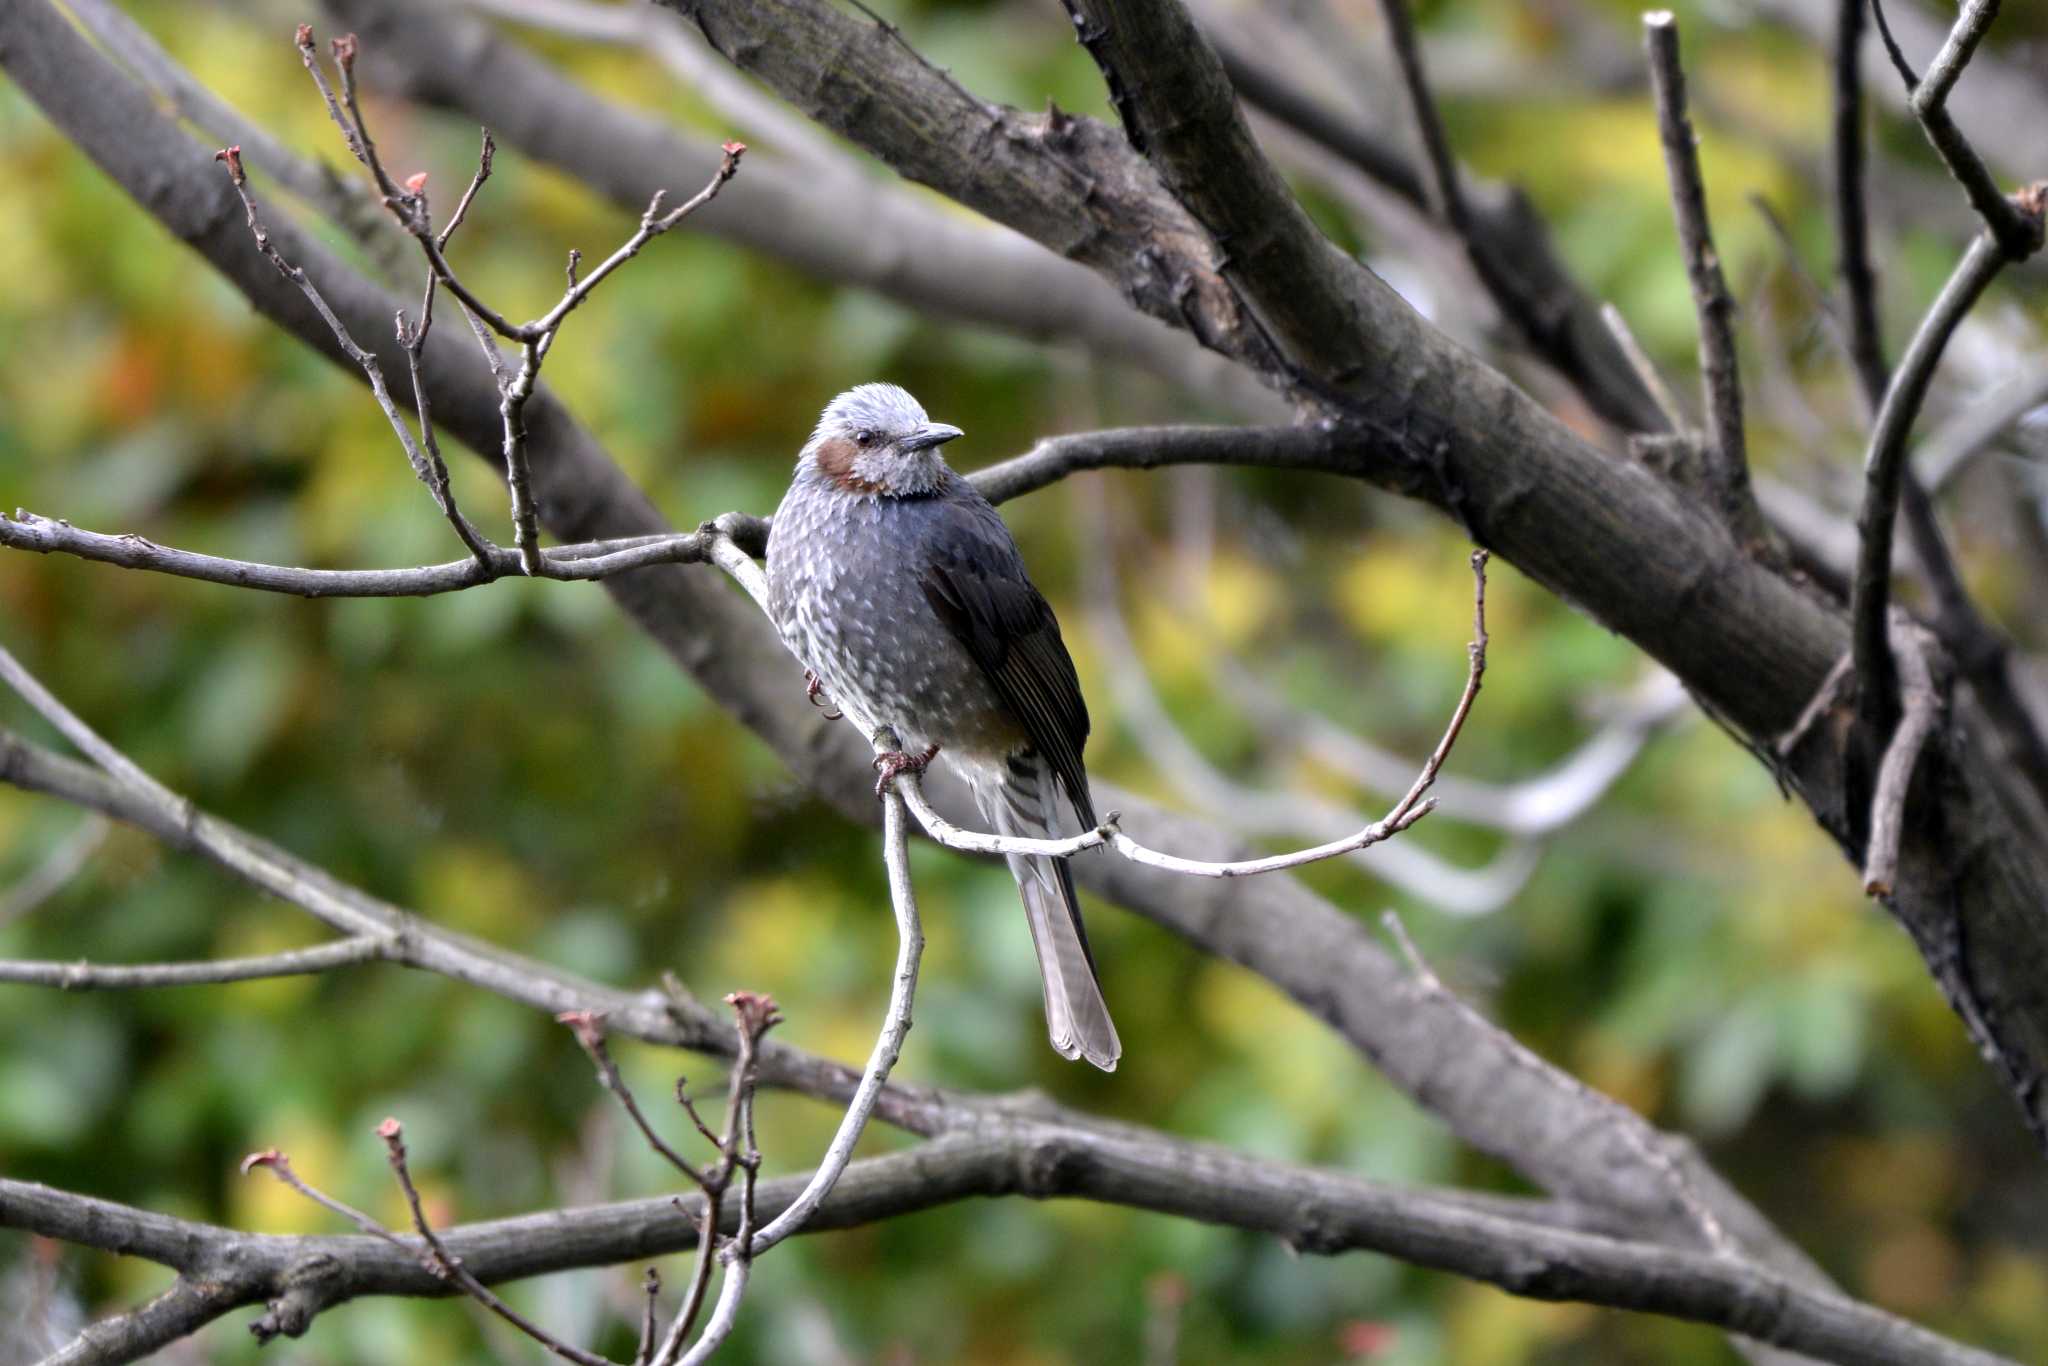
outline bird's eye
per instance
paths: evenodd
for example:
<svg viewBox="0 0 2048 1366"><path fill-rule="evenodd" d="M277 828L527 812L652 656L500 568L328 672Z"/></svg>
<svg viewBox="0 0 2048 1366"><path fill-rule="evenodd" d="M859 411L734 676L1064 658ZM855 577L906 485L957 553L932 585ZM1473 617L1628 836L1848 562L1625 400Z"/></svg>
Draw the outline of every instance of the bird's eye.
<svg viewBox="0 0 2048 1366"><path fill-rule="evenodd" d="M874 443L876 435L872 429L860 429L854 435L855 442L862 447L870 446Z"/></svg>

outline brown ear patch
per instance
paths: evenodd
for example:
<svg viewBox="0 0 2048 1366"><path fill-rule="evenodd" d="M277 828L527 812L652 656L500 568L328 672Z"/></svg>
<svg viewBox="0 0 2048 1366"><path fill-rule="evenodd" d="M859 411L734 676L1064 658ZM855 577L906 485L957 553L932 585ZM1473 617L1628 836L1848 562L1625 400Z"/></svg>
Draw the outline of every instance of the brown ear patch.
<svg viewBox="0 0 2048 1366"><path fill-rule="evenodd" d="M823 443L817 448L816 459L820 470L840 489L857 494L875 494L883 491L881 486L858 475L854 469L854 463L859 453L859 447L849 438L835 437Z"/></svg>

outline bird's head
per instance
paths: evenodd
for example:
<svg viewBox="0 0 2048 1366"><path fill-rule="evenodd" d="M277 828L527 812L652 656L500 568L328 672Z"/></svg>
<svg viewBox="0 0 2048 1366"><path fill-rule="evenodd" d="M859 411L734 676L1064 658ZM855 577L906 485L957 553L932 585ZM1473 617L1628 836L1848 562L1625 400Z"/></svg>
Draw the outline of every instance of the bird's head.
<svg viewBox="0 0 2048 1366"><path fill-rule="evenodd" d="M890 383L869 383L847 390L829 403L799 458L799 472L810 469L827 485L846 494L913 498L936 492L947 469L936 448L963 434L957 426L931 422L922 406L906 391Z"/></svg>

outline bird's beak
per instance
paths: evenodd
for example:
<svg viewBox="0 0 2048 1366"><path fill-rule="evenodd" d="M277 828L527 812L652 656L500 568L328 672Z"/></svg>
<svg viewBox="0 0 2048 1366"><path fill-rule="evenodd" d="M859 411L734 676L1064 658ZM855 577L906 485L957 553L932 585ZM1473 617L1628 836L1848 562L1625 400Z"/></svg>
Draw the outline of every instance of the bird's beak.
<svg viewBox="0 0 2048 1366"><path fill-rule="evenodd" d="M952 425L940 423L927 423L917 432L900 440L899 446L903 451L916 452L939 446L963 435L962 430Z"/></svg>

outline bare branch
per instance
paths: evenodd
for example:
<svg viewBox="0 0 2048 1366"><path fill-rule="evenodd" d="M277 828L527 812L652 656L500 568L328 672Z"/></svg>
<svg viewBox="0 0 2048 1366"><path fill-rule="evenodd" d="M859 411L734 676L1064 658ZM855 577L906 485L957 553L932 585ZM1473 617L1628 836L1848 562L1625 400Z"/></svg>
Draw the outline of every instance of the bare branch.
<svg viewBox="0 0 2048 1366"><path fill-rule="evenodd" d="M608 1359L566 1343L507 1304L466 1269L461 1259L451 1253L440 1235L429 1224L419 1194L411 1176L400 1123L394 1118L385 1118L377 1127L377 1134L385 1144L389 1163L406 1201L416 1231L428 1250L423 1260L430 1271L460 1288L471 1298L556 1356L582 1366L612 1366Z"/></svg>
<svg viewBox="0 0 2048 1366"><path fill-rule="evenodd" d="M331 570L292 567L229 559L161 546L135 534L111 535L83 530L65 522L18 510L12 518L0 513L0 546L40 553L62 553L127 569L150 571L223 585L305 597L416 597L458 591L525 574L516 551L490 546L487 560L469 559L403 569ZM706 550L696 533L669 534L546 548L541 557L539 577L567 581L598 581L654 565L704 562Z"/></svg>
<svg viewBox="0 0 2048 1366"><path fill-rule="evenodd" d="M1470 235L1471 226L1469 208L1458 179L1458 169L1430 89L1415 34L1413 18L1405 0L1380 0L1379 7L1406 95L1406 103L1426 169L1425 185L1431 212L1462 236Z"/></svg>
<svg viewBox="0 0 2048 1366"><path fill-rule="evenodd" d="M648 1120L610 1055L605 1040L601 1015L590 1010L563 1011L556 1016L557 1021L568 1026L595 1066L601 1084L616 1097L650 1148L693 1183L708 1190L711 1184L710 1176L685 1159L666 1142Z"/></svg>
<svg viewBox="0 0 2048 1366"><path fill-rule="evenodd" d="M1871 896L1890 897L1895 883L1907 796L1921 755L1945 708L1945 700L1929 663L1927 633L1897 613L1893 655L1903 679L1900 690L1901 720L1886 746L1872 798L1869 845L1864 868L1864 890Z"/></svg>
<svg viewBox="0 0 2048 1366"><path fill-rule="evenodd" d="M1975 238L1927 314L1903 356L1874 423L1865 463L1865 489L1858 519L1860 544L1852 597L1852 648L1859 693L1859 710L1876 734L1887 734L1896 704L1895 677L1887 639L1893 535L1910 431L1950 335L2008 259L1996 239L1988 233Z"/></svg>
<svg viewBox="0 0 2048 1366"><path fill-rule="evenodd" d="M329 328L338 346L360 367L417 476L434 493L436 500L480 564L488 557L488 548L461 517L448 493L446 471L437 449L424 452L401 416L387 386L377 357L359 346L306 272L286 259L274 245L247 184L239 145L219 149L214 158L224 163L233 186L245 209L247 224L259 251L281 275L295 284ZM418 346L425 345L424 325L415 343L406 344L407 333L401 317L399 338L407 347L409 365L418 388ZM421 398L419 411L426 442L433 441L426 399ZM310 52L310 37L301 44Z"/></svg>
<svg viewBox="0 0 2048 1366"><path fill-rule="evenodd" d="M1650 395L1669 430L1675 433L1684 431L1687 425L1683 411L1654 363L1642 347L1619 310L1611 304L1602 304L1600 311L1602 321L1628 361L1646 392Z"/></svg>
<svg viewBox="0 0 2048 1366"><path fill-rule="evenodd" d="M1694 1319L1845 1366L2011 1366L1999 1357L1949 1341L1876 1309L1804 1286L1738 1258L1624 1240L1514 1217L1512 1210L1464 1195L1384 1186L1342 1173L1260 1160L1127 1127L1010 1109L917 1150L855 1162L807 1227L814 1231L870 1222L974 1196L1080 1197L1256 1230L1317 1256L1365 1248L1481 1279L1526 1297L1567 1298ZM414 1246L394 1247L374 1237L317 1237L240 1234L0 1178L0 1223L161 1259L219 1280L209 1316L275 1296L267 1322L290 1313L301 1326L326 1305L359 1294L446 1295L452 1287L419 1263ZM689 1247L697 1238L693 1221L663 1200L643 1200L460 1226L438 1234L450 1254L480 1280L494 1282L568 1267L639 1259ZM788 1208L803 1178L762 1181L758 1198L764 1214ZM737 1209L724 1222L737 1229Z"/></svg>
<svg viewBox="0 0 2048 1366"><path fill-rule="evenodd" d="M1882 0L1869 0L1879 30L1886 55L1900 77L1909 96L1919 85L1921 79L1913 70L1892 31L1883 8Z"/></svg>
<svg viewBox="0 0 2048 1366"><path fill-rule="evenodd" d="M1471 560L1475 581L1474 640L1468 648L1469 669L1466 685L1442 737L1411 785L1385 816L1349 836L1303 850L1261 858L1216 862L1184 858L1150 849L1117 829L1115 812L1094 830L1066 839L1035 839L966 831L939 815L923 797L914 774L906 772L894 780L928 834L937 842L967 853L1063 857L1104 845L1133 863L1183 875L1212 878L1236 878L1286 870L1364 850L1406 829L1434 809L1435 801L1424 799L1470 714L1484 671L1487 640L1484 618L1485 551L1474 551Z"/></svg>
<svg viewBox="0 0 2048 1366"><path fill-rule="evenodd" d="M1550 1077L1558 1084L1580 1088L1620 1138L1660 1172L1668 1186L1670 1197L1699 1231L1710 1248L1724 1256L1737 1256L1738 1247L1695 1189L1672 1149L1685 1141L1658 1133L1634 1111L1586 1087L1570 1074L1550 1064L1505 1031L1485 1020L1468 1004L1448 991L1423 959L1396 913L1390 910L1382 913L1382 924L1400 948L1414 975L1413 991L1460 1013L1477 1027L1495 1035L1497 1045L1520 1066Z"/></svg>
<svg viewBox="0 0 2048 1366"><path fill-rule="evenodd" d="M2000 0L1963 0L1955 25L1928 70L1925 79L1910 87L1910 108L2007 260L2022 261L2041 248L2044 230L2038 208L2026 210L2009 200L1946 108L1948 97L1998 12Z"/></svg>
<svg viewBox="0 0 2048 1366"><path fill-rule="evenodd" d="M1716 494L1721 514L1746 542L1760 545L1763 526L1750 489L1740 381L1733 332L1734 301L1729 293L1713 241L1699 165L1696 139L1687 109L1676 22L1670 11L1652 11L1643 17L1645 42L1675 217L1698 320L1700 369L1706 396L1706 456L1710 462L1708 483Z"/></svg>
<svg viewBox="0 0 2048 1366"><path fill-rule="evenodd" d="M1839 248L1838 270L1847 300L1848 350L1862 390L1874 413L1888 384L1890 371L1884 356L1876 279L1870 257L1869 226L1866 198L1863 92L1860 62L1865 6L1878 0L1838 0L1838 17L1833 51L1834 103L1832 128L1836 225Z"/></svg>
<svg viewBox="0 0 2048 1366"><path fill-rule="evenodd" d="M831 1192L846 1167L907 1037L924 940L908 867L906 799L894 792L884 795L883 851L899 942L885 1022L827 1153L809 1182L788 1206L744 1243L727 1276L743 1275L746 1264L805 1226Z"/></svg>
<svg viewBox="0 0 2048 1366"><path fill-rule="evenodd" d="M67 963L0 960L0 981L73 990L146 989L175 986L212 984L317 973L371 961L404 961L403 941L392 937L360 936L328 944L258 956L190 963L120 966L75 962Z"/></svg>
<svg viewBox="0 0 2048 1366"><path fill-rule="evenodd" d="M1595 301L1576 283L1560 257L1542 219L1519 187L1475 179L1465 167L1452 167L1461 185L1467 221L1457 234L1475 275L1503 316L1535 354L1565 377L1599 414L1625 431L1656 431L1667 425L1635 372L1603 328ZM1220 26L1204 26L1239 97L1328 152L1406 205L1427 210L1431 198L1424 179L1398 149L1381 139L1377 129L1304 94L1295 73L1274 62L1269 55Z"/></svg>

